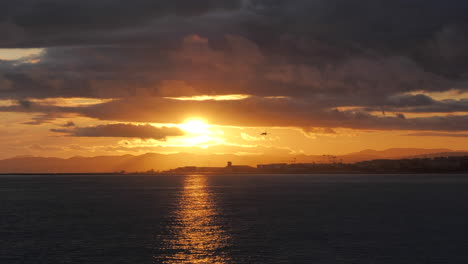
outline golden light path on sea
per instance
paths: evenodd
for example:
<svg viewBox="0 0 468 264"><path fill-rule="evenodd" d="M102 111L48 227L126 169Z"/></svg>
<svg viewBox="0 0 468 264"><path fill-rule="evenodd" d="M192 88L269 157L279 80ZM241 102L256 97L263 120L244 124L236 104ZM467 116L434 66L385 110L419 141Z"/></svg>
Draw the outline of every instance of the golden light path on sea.
<svg viewBox="0 0 468 264"><path fill-rule="evenodd" d="M223 229L218 220L218 212L213 193L208 189L207 182L207 176L203 175L189 175L185 177L183 189L178 199L177 206L174 213L174 218L170 227L170 236L165 242L166 247L162 250L167 253L160 256L155 256L155 260L167 264L194 264L198 263L215 264L219 264L230 263L230 258L225 250L229 245L230 235Z"/></svg>

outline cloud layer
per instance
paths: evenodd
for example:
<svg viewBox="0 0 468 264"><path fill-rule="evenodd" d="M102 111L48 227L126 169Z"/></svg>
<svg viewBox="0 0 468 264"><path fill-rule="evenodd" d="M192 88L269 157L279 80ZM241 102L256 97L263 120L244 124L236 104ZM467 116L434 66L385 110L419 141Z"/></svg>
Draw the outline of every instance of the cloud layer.
<svg viewBox="0 0 468 264"><path fill-rule="evenodd" d="M465 13L468 3L452 0L442 2L434 0L396 1L375 0L353 1L340 0L288 1L252 0L225 1L201 0L195 4L184 1L153 1L21 0L0 2L0 29L5 33L0 42L0 48L45 48L44 54L18 61L0 61L0 100L14 99L19 103L12 106L0 106L0 111L29 112L38 114L29 124L40 124L71 113L111 121L179 123L192 116L204 117L216 124L255 126L285 126L334 128L341 127L360 129L465 131L468 117L468 99L460 96L442 100L431 97L430 93L454 90L462 92L468 90L468 19ZM115 98L100 104L72 107L47 105L31 99L64 97ZM176 101L166 97L243 94L251 97L234 101Z"/></svg>
<svg viewBox="0 0 468 264"><path fill-rule="evenodd" d="M175 136L180 136L184 135L184 132L177 128L173 127L156 127L149 125L144 125L122 124L111 124L94 126L86 127L76 127L69 129L51 129L52 132L63 133L69 136L82 137L108 137L131 138L151 139L162 140L166 139L166 137Z"/></svg>

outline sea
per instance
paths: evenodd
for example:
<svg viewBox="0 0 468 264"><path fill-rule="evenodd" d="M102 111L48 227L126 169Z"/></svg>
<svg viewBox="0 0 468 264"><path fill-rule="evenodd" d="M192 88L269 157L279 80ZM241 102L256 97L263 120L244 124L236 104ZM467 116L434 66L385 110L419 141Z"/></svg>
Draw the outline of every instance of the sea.
<svg viewBox="0 0 468 264"><path fill-rule="evenodd" d="M288 263L321 264L336 263L363 264L370 263L423 264L433 263L468 264L468 175L441 174L392 175L327 174L323 175L190 175L168 176L116 175L0 175L0 264L90 264L197 263L216 264L239 263Z"/></svg>

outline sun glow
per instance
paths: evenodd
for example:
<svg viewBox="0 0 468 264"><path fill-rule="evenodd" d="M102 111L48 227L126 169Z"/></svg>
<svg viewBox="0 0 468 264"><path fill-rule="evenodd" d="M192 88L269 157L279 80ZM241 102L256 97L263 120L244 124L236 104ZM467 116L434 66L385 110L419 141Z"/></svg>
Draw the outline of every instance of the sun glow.
<svg viewBox="0 0 468 264"><path fill-rule="evenodd" d="M205 120L197 118L192 118L177 126L187 133L185 137L175 138L171 139L171 143L176 144L180 146L191 147L197 147L206 148L210 146L222 144L224 141L224 139L218 136L220 135L216 131L211 130L212 126L208 124Z"/></svg>
<svg viewBox="0 0 468 264"><path fill-rule="evenodd" d="M184 123L180 125L180 128L189 133L194 134L206 134L210 133L208 129L210 127L209 126L205 121L198 119L192 119L188 120Z"/></svg>

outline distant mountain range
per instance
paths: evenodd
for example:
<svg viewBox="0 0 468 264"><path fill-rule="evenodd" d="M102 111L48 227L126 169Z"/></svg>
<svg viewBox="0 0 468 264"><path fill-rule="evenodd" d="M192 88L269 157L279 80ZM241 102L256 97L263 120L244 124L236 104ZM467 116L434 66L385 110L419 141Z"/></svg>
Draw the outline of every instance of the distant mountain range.
<svg viewBox="0 0 468 264"><path fill-rule="evenodd" d="M468 151L456 151L448 149L429 149L407 148L393 148L380 151L370 149L341 156L340 157L346 162L357 162L366 160L381 159L390 159L413 158L431 157L446 156L461 156L468 155Z"/></svg>
<svg viewBox="0 0 468 264"><path fill-rule="evenodd" d="M228 154L220 154L204 155L184 153L168 154L149 153L137 156L132 155L114 156L80 157L73 157L68 159L44 157L16 157L8 159L0 160L0 173L93 173L127 171L132 172L138 171L159 170L166 170L182 166L217 167L225 166L227 161L231 161L234 164L256 166L257 164L274 163L289 163L293 162L302 163L310 163L314 162L319 163L340 162L351 163L368 160L381 159L419 158L426 157L451 156L468 156L468 151L455 151L448 149L427 149L405 148L394 148L380 151L374 150L366 150L339 156L315 155L301 155L279 156L263 155L259 156L251 155L247 156Z"/></svg>

